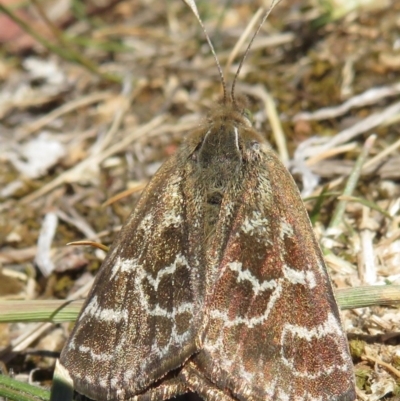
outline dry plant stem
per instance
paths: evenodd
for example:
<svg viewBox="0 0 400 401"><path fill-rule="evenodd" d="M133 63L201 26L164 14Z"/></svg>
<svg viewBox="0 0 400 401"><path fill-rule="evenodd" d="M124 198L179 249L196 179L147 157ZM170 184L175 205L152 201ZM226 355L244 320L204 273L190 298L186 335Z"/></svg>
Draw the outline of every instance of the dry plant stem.
<svg viewBox="0 0 400 401"><path fill-rule="evenodd" d="M340 154L345 153L352 151L357 148L358 144L355 142L350 142L350 143L330 149L327 149L319 153L314 156L312 156L306 160L306 164L307 166L311 166L321 161L326 159L331 158Z"/></svg>
<svg viewBox="0 0 400 401"><path fill-rule="evenodd" d="M255 26L257 21L265 10L263 8L259 8L255 14L253 16L251 20L237 42L236 43L229 56L224 69L224 75L227 77L232 63L233 61L237 56L244 43L247 39L251 33Z"/></svg>
<svg viewBox="0 0 400 401"><path fill-rule="evenodd" d="M277 33L269 37L255 38L254 42L252 46L252 50L255 51L261 50L272 47L280 47L294 42L296 38L292 32L287 32L283 33ZM221 50L223 51L219 51L218 57L221 63L225 62L231 55L231 51L227 51ZM205 69L213 66L213 62L205 60L203 65ZM245 50L239 48L239 53L243 54ZM241 82L240 86L243 84Z"/></svg>
<svg viewBox="0 0 400 401"><path fill-rule="evenodd" d="M363 170L365 170L372 166L381 162L384 158L388 156L400 147L400 140L399 138L396 142L386 148L374 157L367 161L364 165L362 169Z"/></svg>
<svg viewBox="0 0 400 401"><path fill-rule="evenodd" d="M132 188L130 188L121 192L110 198L105 202L101 205L104 207L108 206L122 199L135 193L140 192L146 187L147 183L148 182L139 182Z"/></svg>
<svg viewBox="0 0 400 401"><path fill-rule="evenodd" d="M358 180L360 176L362 167L371 149L376 138L376 135L371 135L366 141L359 156L351 174L350 175L343 193L343 195L351 196L357 184ZM329 225L329 228L332 228L336 227L341 223L346 206L347 202L345 201L339 201L339 202L333 214L333 216Z"/></svg>
<svg viewBox="0 0 400 401"><path fill-rule="evenodd" d="M54 210L47 212L42 221L42 225L37 243L39 248L35 257L35 263L44 276L44 277L48 277L53 272L54 268L54 264L51 259L50 254L51 248L55 234L57 229L58 221L58 217Z"/></svg>
<svg viewBox="0 0 400 401"><path fill-rule="evenodd" d="M91 62L92 61L81 56L78 52L74 51L72 52L70 48L66 50L61 46L55 45L45 39L36 32L26 23L20 18L10 10L4 6L0 4L0 11L4 13L18 25L26 32L34 38L34 39L51 52L65 59L73 62L77 62L91 72L99 76L103 79L116 83L121 83L121 77L111 74L105 73L100 71L97 65Z"/></svg>
<svg viewBox="0 0 400 401"><path fill-rule="evenodd" d="M118 225L109 230L103 230L99 232L97 232L95 237L96 239L106 237L104 236L108 236L112 233L116 234L117 233L121 230L122 225ZM85 239L89 241L93 239L91 238L87 238ZM66 245L68 245L67 243Z"/></svg>
<svg viewBox="0 0 400 401"><path fill-rule="evenodd" d="M92 238L97 239L97 234L86 220L81 216L78 213L75 209L69 206L65 206L70 210L68 210L70 215L67 214L61 210L57 210L56 214L60 219L77 228L81 232L88 238Z"/></svg>
<svg viewBox="0 0 400 401"><path fill-rule="evenodd" d="M304 153L304 157L313 157L316 153L320 154L329 149L337 147L337 146L347 142L361 134L380 125L384 124L387 126L394 122L393 117L400 114L400 102L397 102L384 110L373 114L350 127L340 132L327 142L321 145L310 147ZM330 188L331 188L341 183L341 178L340 178L330 183Z"/></svg>
<svg viewBox="0 0 400 401"><path fill-rule="evenodd" d="M382 125L384 127L389 127L395 124L400 123L400 113L399 113L395 115L394 115L386 120Z"/></svg>
<svg viewBox="0 0 400 401"><path fill-rule="evenodd" d="M37 246L31 246L33 247L28 247L21 249L12 249L2 250L0 253L0 264L21 263L21 262L30 261L33 259L37 252Z"/></svg>
<svg viewBox="0 0 400 401"><path fill-rule="evenodd" d="M123 120L124 114L128 111L129 107L129 102L125 101L122 108L118 110L117 111L112 123L101 143L100 150L100 151L104 150L111 144L113 139L118 131L119 127L120 127Z"/></svg>
<svg viewBox="0 0 400 401"><path fill-rule="evenodd" d="M269 119L278 150L281 159L286 166L289 161L289 156L287 148L287 143L285 137L274 100L270 94L264 88L265 100L264 98L265 104L265 109Z"/></svg>
<svg viewBox="0 0 400 401"><path fill-rule="evenodd" d="M86 297L93 284L94 280L94 277L93 277L84 285L72 294L67 297L67 301L74 301L82 297Z"/></svg>
<svg viewBox="0 0 400 401"><path fill-rule="evenodd" d="M265 49L269 47L277 47L281 48L283 46L291 43L295 41L296 37L292 32L285 32L283 33L277 33L272 35L268 37L261 37L255 38L254 42L252 46L252 50L255 51Z"/></svg>
<svg viewBox="0 0 400 401"><path fill-rule="evenodd" d="M377 281L377 276L375 260L376 260L373 244L373 240L376 233L374 227L369 228L369 222L371 217L369 215L370 209L363 205L362 212L362 218L360 234L361 249L359 253L358 270L360 279L362 283L374 285Z"/></svg>
<svg viewBox="0 0 400 401"><path fill-rule="evenodd" d="M365 163L362 168L362 172L366 170L372 166L379 163L383 159L388 156L394 152L399 148L400 148L400 138L398 141L383 150L375 156L369 160L365 162ZM343 177L339 177L329 183L329 190L331 190L336 187L340 186L343 182L345 178Z"/></svg>
<svg viewBox="0 0 400 401"><path fill-rule="evenodd" d="M147 84L146 80L139 81L136 86L134 91L132 92L131 78L124 80L121 93L121 106L116 112L112 122L111 126L102 141L99 151L105 150L111 143L123 121L123 118L128 111L130 105L136 97Z"/></svg>
<svg viewBox="0 0 400 401"><path fill-rule="evenodd" d="M271 0L270 3L268 10L264 14L253 35L251 38L242 58L241 59L235 75L233 81L231 89L231 96L232 100L234 100L235 88L238 76L239 76L242 68L252 46L254 41L265 22L268 18L273 9L278 5L281 0Z"/></svg>
<svg viewBox="0 0 400 401"><path fill-rule="evenodd" d="M83 240L79 241L75 241L67 243L67 246L89 246L100 249L101 250L107 253L109 251L109 247L108 247L103 244L97 242L86 240Z"/></svg>
<svg viewBox="0 0 400 401"><path fill-rule="evenodd" d="M128 145L142 136L147 134L157 127L162 124L165 119L165 115L159 115L148 123L138 128L130 135L126 137L118 143L98 154L92 155L72 168L66 171L57 177L51 182L45 185L38 190L28 195L21 200L21 204L25 205L40 197L64 183L76 179L77 176L80 176L85 169L94 164L99 164L104 160L112 155L121 151L125 150Z"/></svg>
<svg viewBox="0 0 400 401"><path fill-rule="evenodd" d="M333 147L347 142L351 140L357 136L382 124L388 119L399 113L400 113L400 102L397 102L388 107L384 110L380 112L374 113L359 122L355 124L351 127L342 131L336 135L330 140L326 144L322 145L321 150Z"/></svg>
<svg viewBox="0 0 400 401"><path fill-rule="evenodd" d="M295 115L293 119L294 121L305 120L321 120L335 118L344 114L353 108L366 106L367 105L375 104L380 100L386 97L400 95L400 83L396 83L396 84L388 86L369 89L366 91L351 98L339 106L323 108L314 112L302 112Z"/></svg>
<svg viewBox="0 0 400 401"><path fill-rule="evenodd" d="M350 57L346 60L344 65L342 69L342 82L340 90L341 98L346 98L352 94L352 82L353 84L355 74L354 73L354 62L356 61L356 57L352 56L354 57Z"/></svg>
<svg viewBox="0 0 400 401"><path fill-rule="evenodd" d="M387 331L391 330L392 326L392 325L375 314L371 313L369 317L369 323L377 326L381 329L385 331ZM362 310L355 309L354 311L353 309L353 313L361 319L365 319L365 312Z"/></svg>
<svg viewBox="0 0 400 401"><path fill-rule="evenodd" d="M391 236L385 239L381 240L377 248L385 248L389 247L392 243L400 238L400 229L398 229L394 232L393 232Z"/></svg>
<svg viewBox="0 0 400 401"><path fill-rule="evenodd" d="M289 154L287 148L287 144L283 130L276 107L275 103L272 97L269 93L264 86L258 85L256 86L240 85L240 88L243 93L251 95L260 99L263 103L265 108L265 112L268 117L269 121L271 125L273 135L277 148L280 157L284 164L287 165L289 160Z"/></svg>
<svg viewBox="0 0 400 401"><path fill-rule="evenodd" d="M10 268L2 267L1 271L2 275L7 275L5 276L11 277L26 283L28 280L28 276L24 273L17 271L11 269L13 268Z"/></svg>
<svg viewBox="0 0 400 401"><path fill-rule="evenodd" d="M358 398L362 401L368 401L370 400L369 396L368 396L362 392L363 391L357 388L359 387L356 387L356 394Z"/></svg>
<svg viewBox="0 0 400 401"><path fill-rule="evenodd" d="M392 373L399 378L400 378L400 371L395 368L391 365L383 361L378 358L373 357L369 355L365 355L360 358L363 360L368 360L373 362L379 365L384 367Z"/></svg>
<svg viewBox="0 0 400 401"><path fill-rule="evenodd" d="M24 139L33 133L39 130L53 121L58 118L65 114L73 111L82 107L85 107L91 104L101 102L106 100L110 98L115 95L109 92L100 92L98 93L94 93L76 100L70 102L63 105L42 117L36 120L35 122L27 124L21 128L21 131L17 135L17 140L19 141Z"/></svg>
<svg viewBox="0 0 400 401"><path fill-rule="evenodd" d="M324 258L331 271L334 271L339 273L343 275L349 275L353 274L356 269L354 265L340 257L332 253L327 253L329 254L324 255Z"/></svg>
<svg viewBox="0 0 400 401"><path fill-rule="evenodd" d="M21 335L11 342L11 349L6 348L4 352L0 352L0 359L7 359L6 355L9 355L13 353L17 353L22 351L35 341L41 337L46 331L52 328L53 324L51 323L38 323L32 327L25 333Z"/></svg>

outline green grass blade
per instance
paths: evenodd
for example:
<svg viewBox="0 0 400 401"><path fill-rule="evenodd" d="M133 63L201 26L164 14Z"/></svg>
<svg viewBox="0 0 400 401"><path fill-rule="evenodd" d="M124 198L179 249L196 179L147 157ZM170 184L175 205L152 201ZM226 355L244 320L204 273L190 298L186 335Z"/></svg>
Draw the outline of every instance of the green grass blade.
<svg viewBox="0 0 400 401"><path fill-rule="evenodd" d="M49 401L50 397L50 392L46 390L40 388L36 386L31 385L27 383L21 382L7 376L0 375L0 396L7 398L10 400L21 401Z"/></svg>

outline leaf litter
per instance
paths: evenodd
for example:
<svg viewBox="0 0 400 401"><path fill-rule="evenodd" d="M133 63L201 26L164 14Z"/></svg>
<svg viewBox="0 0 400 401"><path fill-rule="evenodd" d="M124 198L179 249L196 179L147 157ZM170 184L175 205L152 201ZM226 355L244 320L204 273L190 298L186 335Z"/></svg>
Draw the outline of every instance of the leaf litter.
<svg viewBox="0 0 400 401"><path fill-rule="evenodd" d="M139 191L103 207L104 202L131 187L140 188L197 124L221 94L218 73L201 31L181 1L104 1L101 7L92 2L83 10L73 10L72 3L48 0L49 9L63 8L64 12L47 15L63 36L62 40L41 30L45 37L67 50L71 48L96 65L99 71L120 76L119 84L87 69L82 61L74 62L49 51L21 30L9 32L19 36L18 42L0 34L2 54L0 62L0 260L1 266L0 299L60 299L85 296L105 252L94 248L66 247L66 242L92 240L109 245L134 206ZM287 161L301 188L311 198L307 202L335 287L400 284L400 151L399 62L400 4L394 0L382 2L360 2L350 10L337 0L330 10L327 2L283 0L274 10L256 40L241 74L237 89L249 97L255 125ZM399 396L400 318L399 308L393 305L343 311L343 319L352 351L360 401L397 400ZM43 351L60 351L71 327L67 324L12 323L0 325L1 359L16 376L49 385L56 359L43 356ZM229 60L228 81L232 78L244 49L231 62L230 53L257 9L251 2L239 1L226 5L222 2L199 2L198 6L223 68ZM328 230L333 214L365 143L372 134L376 136L362 168L352 196L346 200L343 217L333 232ZM21 4L19 12L33 27L45 25L32 5Z"/></svg>

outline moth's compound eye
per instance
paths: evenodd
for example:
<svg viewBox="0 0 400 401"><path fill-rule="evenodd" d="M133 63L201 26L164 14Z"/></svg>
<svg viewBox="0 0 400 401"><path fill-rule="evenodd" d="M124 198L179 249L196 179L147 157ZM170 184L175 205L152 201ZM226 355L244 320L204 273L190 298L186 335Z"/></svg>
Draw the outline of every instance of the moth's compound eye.
<svg viewBox="0 0 400 401"><path fill-rule="evenodd" d="M252 142L251 140L250 146L252 150L256 150L256 151L260 150L260 143L257 141L253 140Z"/></svg>

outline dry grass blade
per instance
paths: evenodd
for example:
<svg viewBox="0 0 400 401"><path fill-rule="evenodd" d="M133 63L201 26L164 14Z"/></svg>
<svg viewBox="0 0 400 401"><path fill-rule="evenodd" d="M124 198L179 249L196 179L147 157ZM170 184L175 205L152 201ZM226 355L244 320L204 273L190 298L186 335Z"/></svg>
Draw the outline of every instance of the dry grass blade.
<svg viewBox="0 0 400 401"><path fill-rule="evenodd" d="M119 201L124 198L129 196L135 193L140 192L146 187L147 183L143 182L144 183L138 183L134 186L133 187L121 192L110 198L107 201L103 203L103 207L108 206L114 203Z"/></svg>
<svg viewBox="0 0 400 401"><path fill-rule="evenodd" d="M396 84L384 87L373 88L351 98L339 106L324 108L311 113L305 113L307 112L300 113L294 116L294 121L303 120L320 120L334 118L343 115L353 108L376 104L382 99L400 94L400 83L396 83Z"/></svg>
<svg viewBox="0 0 400 401"><path fill-rule="evenodd" d="M69 103L64 104L58 108L47 114L34 122L31 122L25 126L20 127L20 132L17 136L18 140L22 140L33 133L41 129L56 119L63 116L64 114L69 113L83 107L86 107L93 103L97 103L105 100L113 96L113 93L101 92L99 93L94 93L76 100L74 100Z"/></svg>
<svg viewBox="0 0 400 401"><path fill-rule="evenodd" d="M80 241L74 241L66 244L69 246L89 246L94 247L100 249L105 252L108 252L109 249L110 248L102 244L93 241L85 240Z"/></svg>
<svg viewBox="0 0 400 401"><path fill-rule="evenodd" d="M84 173L85 168L93 164L97 165L107 158L116 153L125 149L128 145L149 132L161 124L164 120L164 116L158 116L150 122L139 128L133 133L119 143L114 145L113 146L98 154L93 155L71 169L58 176L58 177L38 190L30 194L21 200L21 204L28 204L64 183L72 182L77 179L77 177Z"/></svg>
<svg viewBox="0 0 400 401"><path fill-rule="evenodd" d="M361 173L362 166L364 165L365 161L368 156L377 136L371 135L367 140L364 145L355 165L352 173L349 177L343 195L347 196L351 196L356 187L358 181ZM346 200L341 200L336 207L329 225L329 228L334 228L342 222L342 218L346 207Z"/></svg>

